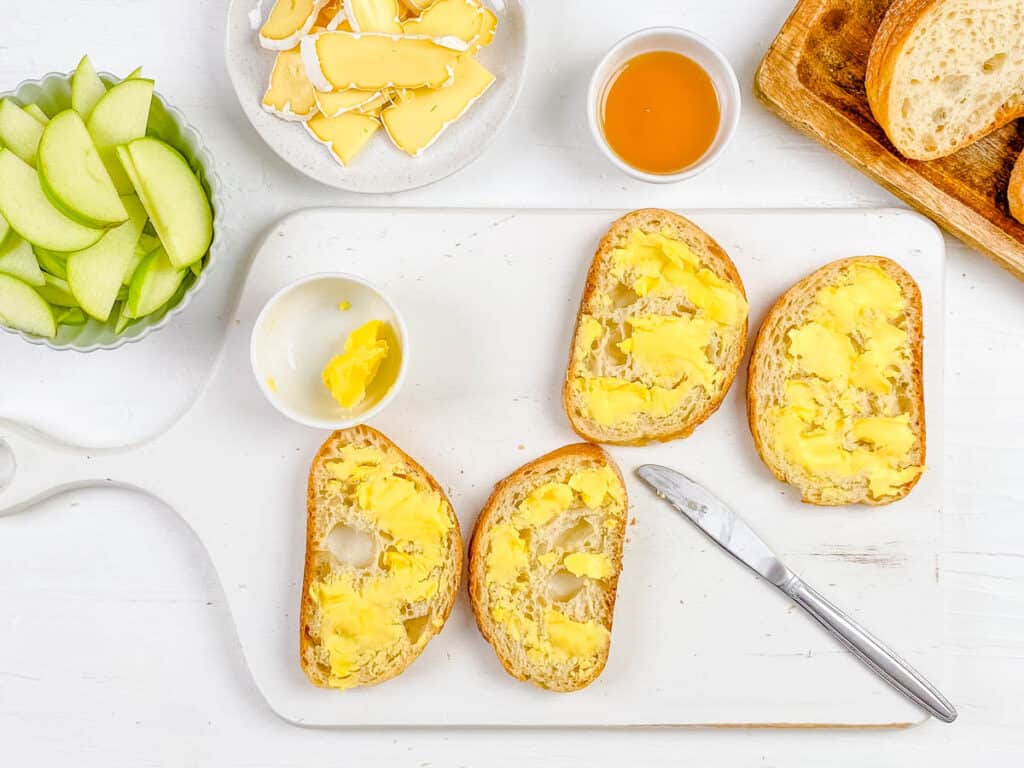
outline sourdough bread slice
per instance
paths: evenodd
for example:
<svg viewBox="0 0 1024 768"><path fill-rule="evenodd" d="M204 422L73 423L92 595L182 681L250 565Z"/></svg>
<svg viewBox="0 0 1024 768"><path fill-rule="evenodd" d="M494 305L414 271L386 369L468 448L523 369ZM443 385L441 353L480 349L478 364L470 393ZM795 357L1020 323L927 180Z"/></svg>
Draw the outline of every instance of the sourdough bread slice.
<svg viewBox="0 0 1024 768"><path fill-rule="evenodd" d="M759 454L776 477L799 488L804 502L821 505L886 504L907 496L924 470L926 444L922 365L922 310L920 292L913 278L893 260L867 255L830 263L792 286L769 311L756 338L749 367L747 398L749 425Z"/></svg>
<svg viewBox="0 0 1024 768"><path fill-rule="evenodd" d="M321 687L346 688L378 684L403 672L442 628L451 611L459 584L462 566L462 544L458 521L447 498L433 477L381 433L364 425L333 433L318 451L309 473L306 553L300 613L300 656L302 668L313 683Z"/></svg>
<svg viewBox="0 0 1024 768"><path fill-rule="evenodd" d="M509 675L553 691L572 691L585 687L599 676L607 661L626 522L627 506L626 490L617 467L602 449L590 444L568 445L525 465L498 484L477 520L470 547L469 582L470 597L479 628Z"/></svg>
<svg viewBox="0 0 1024 768"><path fill-rule="evenodd" d="M573 429L583 438L598 443L642 445L653 440L665 441L687 436L720 406L738 370L746 344L748 307L741 278L727 254L707 233L680 215L661 209L644 209L627 214L615 222L600 243L588 273L577 318L563 392L564 407Z"/></svg>
<svg viewBox="0 0 1024 768"><path fill-rule="evenodd" d="M952 154L1012 120L1024 114L1024 46L1021 41L1024 24L1024 4L1017 0L895 0L888 10L874 39L867 66L865 87L871 110L899 152L910 159L929 160Z"/></svg>

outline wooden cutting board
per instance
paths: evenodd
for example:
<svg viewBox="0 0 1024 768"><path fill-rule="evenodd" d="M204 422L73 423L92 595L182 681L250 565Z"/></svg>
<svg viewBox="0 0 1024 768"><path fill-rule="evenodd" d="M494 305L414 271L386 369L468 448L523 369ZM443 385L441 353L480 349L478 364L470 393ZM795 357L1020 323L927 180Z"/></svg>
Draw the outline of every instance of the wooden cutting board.
<svg viewBox="0 0 1024 768"><path fill-rule="evenodd" d="M755 77L755 94L780 117L837 153L848 162L968 244L974 246L1019 278L1024 279L1024 227L1010 217L1006 195L1007 184L1015 160L1024 148L1024 133L1017 120L952 156L927 162L909 160L899 156L871 114L864 87L864 76L871 43L891 0L801 0L767 53Z"/></svg>

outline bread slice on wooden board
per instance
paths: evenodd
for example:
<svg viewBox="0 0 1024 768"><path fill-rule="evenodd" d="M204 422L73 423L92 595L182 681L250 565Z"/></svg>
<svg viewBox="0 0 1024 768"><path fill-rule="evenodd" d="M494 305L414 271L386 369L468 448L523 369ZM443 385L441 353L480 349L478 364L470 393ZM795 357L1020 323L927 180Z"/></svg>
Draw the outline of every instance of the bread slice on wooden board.
<svg viewBox="0 0 1024 768"><path fill-rule="evenodd" d="M748 307L741 278L727 254L708 234L680 215L661 209L644 209L627 214L613 224L601 242L589 270L577 318L563 392L564 406L572 427L582 438L599 443L641 445L654 440L666 441L687 436L720 406L738 370L746 344Z"/></svg>
<svg viewBox="0 0 1024 768"><path fill-rule="evenodd" d="M316 455L309 474L306 554L300 614L300 657L303 670L314 684L322 687L345 688L377 684L399 674L410 665L445 624L457 594L462 567L462 543L458 521L449 502L435 479L384 435L364 425L332 433Z"/></svg>
<svg viewBox="0 0 1024 768"><path fill-rule="evenodd" d="M910 159L929 160L950 155L1024 114L1024 47L1019 43L1024 25L1024 4L1016 0L895 0L888 10L874 40L867 65L865 88L871 110L899 152Z"/></svg>
<svg viewBox="0 0 1024 768"><path fill-rule="evenodd" d="M494 649L505 670L514 677L554 691L575 691L588 685L599 676L607 662L627 514L626 489L616 465L602 449L590 444L569 445L534 460L498 483L477 520L470 546L469 586L472 605L480 631Z"/></svg>
<svg viewBox="0 0 1024 768"><path fill-rule="evenodd" d="M1015 162L1009 181L1007 191L1007 196L1010 213L1018 222L1024 224L1024 152L1022 152Z"/></svg>
<svg viewBox="0 0 1024 768"><path fill-rule="evenodd" d="M747 397L749 424L758 451L767 466L779 479L798 487L805 502L821 505L886 504L907 496L924 470L926 443L922 369L922 309L920 292L913 278L901 266L884 257L864 256L832 262L792 286L770 310L756 338L750 362Z"/></svg>

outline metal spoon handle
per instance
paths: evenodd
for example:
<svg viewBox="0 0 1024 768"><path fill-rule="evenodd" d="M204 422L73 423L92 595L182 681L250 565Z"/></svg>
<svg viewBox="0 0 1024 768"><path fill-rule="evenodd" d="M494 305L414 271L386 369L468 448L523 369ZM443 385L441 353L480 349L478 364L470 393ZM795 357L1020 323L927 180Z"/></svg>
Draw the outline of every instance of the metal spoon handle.
<svg viewBox="0 0 1024 768"><path fill-rule="evenodd" d="M873 635L800 579L794 576L779 587L810 615L823 626L868 667L898 691L943 722L950 723L956 719L957 711L943 695L917 671Z"/></svg>

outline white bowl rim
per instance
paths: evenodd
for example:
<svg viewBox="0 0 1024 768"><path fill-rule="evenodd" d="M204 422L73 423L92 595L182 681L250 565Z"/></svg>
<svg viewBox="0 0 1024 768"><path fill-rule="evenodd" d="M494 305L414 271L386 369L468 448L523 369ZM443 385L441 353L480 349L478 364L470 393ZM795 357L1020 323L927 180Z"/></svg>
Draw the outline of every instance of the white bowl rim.
<svg viewBox="0 0 1024 768"><path fill-rule="evenodd" d="M655 26L641 29L631 33L622 38L611 47L594 68L589 85L586 105L588 122L594 141L607 159L624 173L646 182L663 184L679 182L692 177L707 169L727 148L736 133L742 108L742 94L734 68L718 47L701 35L685 28L673 26ZM725 83L709 73L716 87L726 89L736 105L730 120L719 125L719 134L722 138L719 146L707 152L694 164L678 172L670 174L658 174L646 172L630 166L612 150L605 137L597 118L597 106L607 81L599 76L611 59L630 43L655 35L669 35L695 43L707 52L720 64L725 75Z"/></svg>
<svg viewBox="0 0 1024 768"><path fill-rule="evenodd" d="M190 134L195 139L195 155L201 159L204 176L210 189L210 203L213 210L213 237L207 253L207 264L180 301L166 312L158 322L144 326L138 334L131 336L120 334L110 341L105 342L97 341L84 346L77 346L73 343L59 344L51 339L26 333L0 324L0 331L18 336L30 344L46 347L57 352L69 351L81 353L89 353L101 350L114 350L131 343L136 343L168 325L172 318L182 313L205 283L210 272L223 249L224 209L222 202L222 183L217 173L213 156L198 130L188 121L183 112L154 90L153 95L173 119L183 134ZM13 97L19 100L18 93L25 87L33 86L43 89L45 82L55 78L63 80L69 85L73 72L65 73L51 71L41 77L22 80L14 89L0 93L0 98ZM120 82L125 79L107 71L99 71L98 75L102 78Z"/></svg>
<svg viewBox="0 0 1024 768"><path fill-rule="evenodd" d="M265 398L279 413L300 424L319 429L341 430L365 423L381 412L394 398L405 382L409 358L409 335L405 319L395 302L376 284L359 275L338 271L323 271L306 275L283 286L270 297L261 309L254 322L250 336L249 355L252 374ZM387 306L395 319L402 348L402 354L397 377L385 395L372 407L350 419L336 420L308 418L293 409L273 392L257 372L256 357L256 344L257 334L269 310L288 294L306 284L326 279L351 281L367 289L378 296Z"/></svg>

